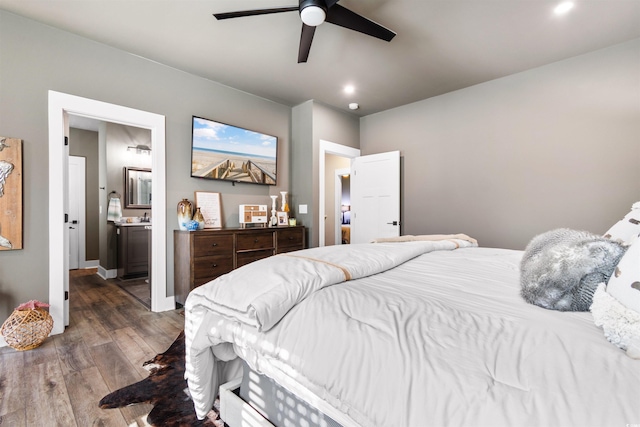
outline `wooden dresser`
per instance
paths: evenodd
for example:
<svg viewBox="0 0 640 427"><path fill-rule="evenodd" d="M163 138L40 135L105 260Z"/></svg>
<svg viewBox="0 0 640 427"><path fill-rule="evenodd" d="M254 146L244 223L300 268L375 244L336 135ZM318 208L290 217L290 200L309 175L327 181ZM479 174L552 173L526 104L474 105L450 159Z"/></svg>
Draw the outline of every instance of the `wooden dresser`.
<svg viewBox="0 0 640 427"><path fill-rule="evenodd" d="M280 253L289 252L305 248L305 227L301 226L262 228L240 228L208 229L190 232L188 231L174 230L174 290L176 302L183 305L189 292L196 287L208 282L223 274L254 261Z"/></svg>

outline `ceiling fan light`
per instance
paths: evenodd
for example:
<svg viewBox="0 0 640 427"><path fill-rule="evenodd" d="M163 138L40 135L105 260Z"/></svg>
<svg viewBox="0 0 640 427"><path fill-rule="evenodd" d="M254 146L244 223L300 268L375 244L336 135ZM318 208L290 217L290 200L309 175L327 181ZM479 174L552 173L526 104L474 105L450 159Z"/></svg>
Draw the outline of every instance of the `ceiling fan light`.
<svg viewBox="0 0 640 427"><path fill-rule="evenodd" d="M300 15L302 22L307 25L315 27L321 24L325 21L326 15L325 11L319 6L311 5L301 10Z"/></svg>

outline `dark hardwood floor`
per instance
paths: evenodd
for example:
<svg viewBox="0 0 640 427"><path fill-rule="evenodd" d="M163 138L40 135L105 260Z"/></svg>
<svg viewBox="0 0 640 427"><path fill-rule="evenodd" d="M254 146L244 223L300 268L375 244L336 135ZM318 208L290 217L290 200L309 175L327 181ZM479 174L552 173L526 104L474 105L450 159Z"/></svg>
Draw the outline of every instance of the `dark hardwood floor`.
<svg viewBox="0 0 640 427"><path fill-rule="evenodd" d="M133 279L126 280L116 279L110 279L121 288L133 296L139 301L146 307L150 310L151 304L151 294L150 285L146 276L145 278Z"/></svg>
<svg viewBox="0 0 640 427"><path fill-rule="evenodd" d="M117 409L98 409L98 401L108 393L147 377L148 373L141 364L166 350L184 328L184 318L179 310L160 313L152 313L135 298L117 286L113 280L105 281L94 274L78 270L70 276L70 324L64 333L50 337L38 348L21 352L8 347L0 348L0 426L79 426L146 426L146 415L153 406L144 404Z"/></svg>

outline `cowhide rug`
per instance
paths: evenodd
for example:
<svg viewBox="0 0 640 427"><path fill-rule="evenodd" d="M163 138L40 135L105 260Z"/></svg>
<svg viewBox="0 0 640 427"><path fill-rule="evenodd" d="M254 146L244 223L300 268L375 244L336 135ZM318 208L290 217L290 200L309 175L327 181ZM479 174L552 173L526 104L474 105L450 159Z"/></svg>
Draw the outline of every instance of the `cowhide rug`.
<svg viewBox="0 0 640 427"><path fill-rule="evenodd" d="M155 406L147 417L147 421L150 425L159 427L198 426L222 427L226 426L223 421L219 419L219 412L215 405L204 420L198 420L196 416L193 402L186 392L187 384L184 378L185 368L185 339L183 330L166 352L157 355L151 360L147 361L143 365L150 373L148 378L113 392L103 397L99 403L99 407L104 409L117 408L139 403L149 403Z"/></svg>

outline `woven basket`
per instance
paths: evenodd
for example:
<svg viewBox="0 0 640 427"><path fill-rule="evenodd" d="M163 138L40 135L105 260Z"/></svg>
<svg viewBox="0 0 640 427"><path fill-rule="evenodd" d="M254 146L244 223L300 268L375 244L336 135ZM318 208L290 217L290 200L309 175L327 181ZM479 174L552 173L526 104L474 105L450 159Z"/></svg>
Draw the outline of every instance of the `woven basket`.
<svg viewBox="0 0 640 427"><path fill-rule="evenodd" d="M34 309L14 310L10 317L4 322L0 331L8 345L15 349L20 351L29 350L38 347L47 338L53 327L53 320L48 311L41 308Z"/></svg>

